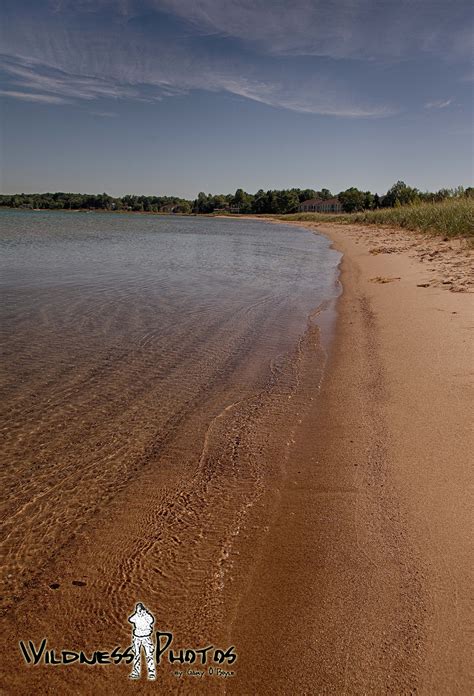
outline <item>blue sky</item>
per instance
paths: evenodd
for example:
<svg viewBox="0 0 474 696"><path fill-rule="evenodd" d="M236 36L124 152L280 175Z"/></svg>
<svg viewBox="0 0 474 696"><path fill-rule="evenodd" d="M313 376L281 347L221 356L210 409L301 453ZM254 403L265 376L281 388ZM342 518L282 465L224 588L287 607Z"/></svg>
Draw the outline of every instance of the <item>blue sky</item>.
<svg viewBox="0 0 474 696"><path fill-rule="evenodd" d="M328 187L335 193L352 185L382 193L399 178L424 190L473 184L472 122L473 118L473 13L471 3L463 0L292 0L3 0L3 34L1 42L1 189L3 193L57 190L87 192L171 194L193 197L199 192L232 192L239 186L254 193L258 188Z"/></svg>

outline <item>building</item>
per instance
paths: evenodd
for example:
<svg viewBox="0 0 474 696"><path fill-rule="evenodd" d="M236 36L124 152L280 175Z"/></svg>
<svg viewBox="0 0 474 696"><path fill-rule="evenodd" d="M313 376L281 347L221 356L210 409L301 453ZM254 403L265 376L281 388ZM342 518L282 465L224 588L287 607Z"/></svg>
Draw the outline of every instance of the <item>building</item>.
<svg viewBox="0 0 474 696"><path fill-rule="evenodd" d="M325 200L315 198L304 201L299 204L298 209L299 212L313 212L336 213L344 212L342 206L337 196L329 199Z"/></svg>
<svg viewBox="0 0 474 696"><path fill-rule="evenodd" d="M160 210L161 213L169 214L173 214L175 213L177 209L177 205L175 204L166 204L161 207Z"/></svg>

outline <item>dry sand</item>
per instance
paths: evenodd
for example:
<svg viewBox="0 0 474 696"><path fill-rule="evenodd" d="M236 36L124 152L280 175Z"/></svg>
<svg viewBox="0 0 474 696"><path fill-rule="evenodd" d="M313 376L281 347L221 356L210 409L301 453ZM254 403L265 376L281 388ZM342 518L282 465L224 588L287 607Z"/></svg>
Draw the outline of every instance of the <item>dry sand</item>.
<svg viewBox="0 0 474 696"><path fill-rule="evenodd" d="M471 422L473 376L472 330L474 313L469 275L472 259L463 245L396 230L329 225L318 226L343 254L337 335L318 403L309 411L296 434L278 514L270 530L260 563L234 626L233 638L241 648L239 679L227 689L231 694L472 694L470 671L469 630L472 626L472 476L469 465L473 449Z"/></svg>

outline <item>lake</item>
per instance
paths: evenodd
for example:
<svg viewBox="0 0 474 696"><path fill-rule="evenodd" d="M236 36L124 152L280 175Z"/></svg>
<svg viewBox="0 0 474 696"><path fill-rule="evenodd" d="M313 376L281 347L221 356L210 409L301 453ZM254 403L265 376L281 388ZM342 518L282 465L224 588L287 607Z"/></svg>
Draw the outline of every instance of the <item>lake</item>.
<svg viewBox="0 0 474 696"><path fill-rule="evenodd" d="M60 602L85 625L89 614L106 603L110 616L123 610L115 601L118 590L131 604L146 575L153 572L153 589L162 601L171 588L181 603L181 624L191 625L193 587L221 589L225 581L225 561L252 505L266 493L268 471L281 472L280 458L290 417L287 405L298 390L298 356L314 310L336 297L339 254L331 249L328 240L305 229L255 220L65 212L0 211L2 370L1 394L2 462L1 484L4 495L3 572L3 607L12 615L37 592L43 609L32 619L39 632L50 610L53 617L64 585L77 576L95 588L86 603L65 591Z"/></svg>

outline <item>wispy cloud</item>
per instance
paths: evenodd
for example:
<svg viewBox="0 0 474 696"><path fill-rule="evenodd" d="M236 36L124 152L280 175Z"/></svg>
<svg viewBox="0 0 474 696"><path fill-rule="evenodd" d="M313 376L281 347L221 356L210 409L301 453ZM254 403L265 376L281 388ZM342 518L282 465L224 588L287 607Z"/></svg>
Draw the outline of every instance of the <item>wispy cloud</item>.
<svg viewBox="0 0 474 696"><path fill-rule="evenodd" d="M0 64L5 74L11 77L13 81L24 89L42 90L42 92L55 94L76 99L93 100L99 97L114 98L131 97L139 97L138 91L128 85L123 85L116 82L98 77L86 76L70 73L33 61L26 61L16 58L8 58L4 57Z"/></svg>
<svg viewBox="0 0 474 696"><path fill-rule="evenodd" d="M357 118L389 116L395 112L394 108L384 105L362 103L341 85L329 84L327 78L315 76L308 78L303 85L286 80L272 81L267 74L261 77L243 77L238 71L226 70L205 62L197 62L191 71L187 65L189 58L183 54L180 61L175 58L172 72L164 72L158 68L155 73L148 71L142 76L140 72L128 72L127 77L131 83L127 85L113 79L105 80L98 77L83 77L62 71L51 77L51 67L35 63L26 67L9 63L5 72L14 78L14 83L23 90L33 89L37 97L39 89L44 91L44 103L64 103L73 99L92 101L100 98L131 99L146 101L158 101L166 97L186 94L193 90L203 90L211 92L226 92L276 108L282 108L301 113Z"/></svg>
<svg viewBox="0 0 474 696"><path fill-rule="evenodd" d="M119 115L118 114L113 112L95 111L88 112L92 115L97 116L103 118L115 118Z"/></svg>
<svg viewBox="0 0 474 696"><path fill-rule="evenodd" d="M51 95L28 92L21 92L10 90L0 90L0 95L11 98L25 101L48 104L67 104L72 103L68 100L61 97Z"/></svg>
<svg viewBox="0 0 474 696"><path fill-rule="evenodd" d="M351 101L349 96L331 90L330 85L323 85L321 80L314 79L306 81L304 89L285 85L259 82L254 83L241 79L234 79L228 78L222 80L222 88L231 93L271 106L280 107L301 113L337 116L352 118L368 118L383 117L391 115L396 112L393 108L385 106L364 107Z"/></svg>
<svg viewBox="0 0 474 696"><path fill-rule="evenodd" d="M11 31L5 32L3 70L6 92L32 95L31 99L51 104L77 100L126 99L153 101L201 90L234 94L273 107L302 113L357 118L385 117L400 110L370 87L372 66L377 62L409 57L420 53L441 54L440 46L456 46L457 53L462 53L466 45L464 0L458 0L459 9L455 14L441 2L427 14L425 0L400 0L397 4L372 0L259 0L147 0L54 0L47 11L43 4L27 0L5 0ZM355 73L367 76L356 84Z"/></svg>
<svg viewBox="0 0 474 696"><path fill-rule="evenodd" d="M453 103L453 99L451 97L450 99L442 100L436 100L425 104L425 108L430 109L443 109L449 106Z"/></svg>
<svg viewBox="0 0 474 696"><path fill-rule="evenodd" d="M256 43L275 53L287 55L307 55L328 56L336 58L399 57L407 58L422 52L440 54L446 56L463 54L470 58L472 53L472 37L470 29L472 24L471 3L467 0L457 0L455 9L450 3L438 3L427 6L426 0L400 0L394 3L383 0L294 0L290 3L283 0L256 0L249 2L242 0L150 0L156 8L165 8L194 25L197 29ZM471 19L467 28L465 19Z"/></svg>

